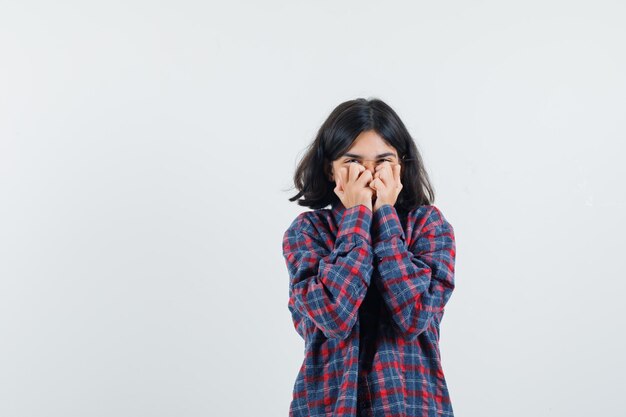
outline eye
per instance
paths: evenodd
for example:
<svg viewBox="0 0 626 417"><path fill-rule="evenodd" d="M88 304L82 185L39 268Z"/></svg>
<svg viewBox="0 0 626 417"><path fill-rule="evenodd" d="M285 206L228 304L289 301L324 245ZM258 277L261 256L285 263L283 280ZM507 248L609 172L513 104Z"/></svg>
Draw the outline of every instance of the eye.
<svg viewBox="0 0 626 417"><path fill-rule="evenodd" d="M393 159L386 158L384 159L379 159L378 162L382 162L386 161L389 162L393 162ZM351 159L346 159L345 162L350 162L354 161L359 162L359 161L353 158Z"/></svg>
<svg viewBox="0 0 626 417"><path fill-rule="evenodd" d="M393 164L394 160L389 158L384 158L386 159L379 159L378 162L380 163L386 161L387 161ZM353 161L357 162L358 163L360 161L354 158L352 158L344 161L344 163L349 163Z"/></svg>

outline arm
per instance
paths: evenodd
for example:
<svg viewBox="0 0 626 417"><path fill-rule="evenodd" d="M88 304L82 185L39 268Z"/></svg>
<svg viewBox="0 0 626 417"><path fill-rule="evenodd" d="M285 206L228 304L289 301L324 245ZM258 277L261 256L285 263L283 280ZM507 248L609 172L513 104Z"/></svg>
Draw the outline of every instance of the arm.
<svg viewBox="0 0 626 417"><path fill-rule="evenodd" d="M373 217L373 250L378 262L377 269L380 273L380 280L374 280L390 312L396 328L405 339L412 340L428 328L434 315L442 312L454 288L454 272L456 252L454 230L437 208L433 206L423 227L411 248L407 247L404 232L395 207L387 203L375 211Z"/></svg>
<svg viewBox="0 0 626 417"><path fill-rule="evenodd" d="M358 317L358 309L365 296L373 272L370 228L373 212L363 204L346 209L340 222L338 231L332 251L328 250L322 239L305 217L301 215L290 225L283 237L283 252L290 278L288 307L291 313L295 328L302 338L306 337L308 321L312 322L328 338L346 338L350 333Z"/></svg>

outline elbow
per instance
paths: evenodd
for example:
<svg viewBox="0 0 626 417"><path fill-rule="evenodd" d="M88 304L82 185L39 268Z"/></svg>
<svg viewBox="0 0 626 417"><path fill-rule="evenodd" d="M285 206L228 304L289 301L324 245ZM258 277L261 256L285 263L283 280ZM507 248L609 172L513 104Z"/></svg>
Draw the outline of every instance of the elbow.
<svg viewBox="0 0 626 417"><path fill-rule="evenodd" d="M427 316L421 315L412 315L409 319L403 320L402 319L394 321L394 328L397 334L406 341L415 341L419 335L425 332L432 323L434 315L431 314Z"/></svg>
<svg viewBox="0 0 626 417"><path fill-rule="evenodd" d="M334 330L327 329L323 329L322 332L326 338L326 339L333 340L345 340L351 332L341 332Z"/></svg>
<svg viewBox="0 0 626 417"><path fill-rule="evenodd" d="M306 340L307 336L311 333L313 329L321 332L326 339L335 339L342 340L348 338L354 329L358 315L355 311L344 317L340 316L335 310L327 311L321 314L316 311L309 308L302 304L299 299L294 297L290 299L288 307L292 314L295 327L299 334Z"/></svg>
<svg viewBox="0 0 626 417"><path fill-rule="evenodd" d="M395 329L397 334L403 339L410 342L416 340L419 335L426 330L422 328L410 327L403 327L396 324Z"/></svg>
<svg viewBox="0 0 626 417"><path fill-rule="evenodd" d="M334 322L330 325L320 326L320 329L326 338L329 339L344 340L348 338L353 332L356 321L356 315L352 315L348 320L344 321L340 321Z"/></svg>

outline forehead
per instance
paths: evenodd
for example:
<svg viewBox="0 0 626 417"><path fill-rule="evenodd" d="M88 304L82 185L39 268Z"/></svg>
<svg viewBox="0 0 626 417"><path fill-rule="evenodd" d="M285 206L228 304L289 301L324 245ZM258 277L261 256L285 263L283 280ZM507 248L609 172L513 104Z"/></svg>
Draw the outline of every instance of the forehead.
<svg viewBox="0 0 626 417"><path fill-rule="evenodd" d="M397 158L398 156L397 152L392 146L387 145L383 146L353 146L339 156L345 158L367 159L390 158Z"/></svg>
<svg viewBox="0 0 626 417"><path fill-rule="evenodd" d="M389 144L375 131L364 131L358 135L352 144L352 146L345 151L342 156L348 156L356 158L368 158L395 157L397 156L397 152L394 147Z"/></svg>

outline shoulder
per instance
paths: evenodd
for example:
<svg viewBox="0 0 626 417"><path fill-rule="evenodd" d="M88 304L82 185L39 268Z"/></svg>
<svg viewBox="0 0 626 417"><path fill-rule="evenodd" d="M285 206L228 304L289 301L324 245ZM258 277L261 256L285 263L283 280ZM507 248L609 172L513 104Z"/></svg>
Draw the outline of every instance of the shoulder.
<svg viewBox="0 0 626 417"><path fill-rule="evenodd" d="M414 230L422 231L423 232L431 230L434 228L441 227L452 229L452 226L440 208L432 204L427 205L421 205L411 210L408 214L407 220Z"/></svg>
<svg viewBox="0 0 626 417"><path fill-rule="evenodd" d="M321 226L327 223L330 215L330 209L319 209L317 210L311 210L305 211L297 215L290 224L284 233L284 237L296 235L300 233L311 235L317 234Z"/></svg>
<svg viewBox="0 0 626 417"><path fill-rule="evenodd" d="M295 217L283 234L282 242L284 254L303 248L328 251L332 247L332 243L326 230L326 224L330 215L329 209L319 209L306 211L299 214Z"/></svg>
<svg viewBox="0 0 626 417"><path fill-rule="evenodd" d="M409 249L414 253L419 254L432 252L434 248L455 248L455 234L452 226L440 208L434 205L423 205L408 212L407 227L407 242Z"/></svg>

